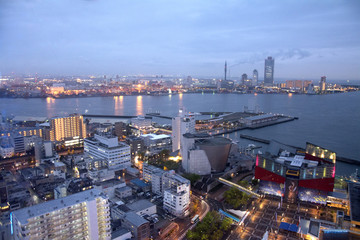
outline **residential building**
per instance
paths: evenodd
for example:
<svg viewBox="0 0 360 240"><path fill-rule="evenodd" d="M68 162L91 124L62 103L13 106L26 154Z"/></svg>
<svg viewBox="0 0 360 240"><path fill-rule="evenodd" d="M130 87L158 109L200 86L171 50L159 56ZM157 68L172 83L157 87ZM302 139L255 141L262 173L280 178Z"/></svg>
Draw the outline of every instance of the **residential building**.
<svg viewBox="0 0 360 240"><path fill-rule="evenodd" d="M73 114L67 117L57 117L50 119L50 140L53 141L63 141L69 139L82 139L86 138L86 126L83 121L83 116L81 115Z"/></svg>
<svg viewBox="0 0 360 240"><path fill-rule="evenodd" d="M119 170L124 169L131 166L131 159L130 146L124 143L118 141L118 137L108 136L102 136L95 134L94 137L84 139L84 151L88 153L91 157L100 159L104 159L105 165L110 169L114 169Z"/></svg>
<svg viewBox="0 0 360 240"><path fill-rule="evenodd" d="M157 213L156 206L156 205L147 200L143 199L140 200L135 202L127 205L127 207L133 211L138 215L143 217L144 215L148 215L150 216Z"/></svg>
<svg viewBox="0 0 360 240"><path fill-rule="evenodd" d="M11 142L10 139L10 137L6 136L4 136L0 138L0 156L3 158L9 158L13 156L14 156L15 151L14 147Z"/></svg>
<svg viewBox="0 0 360 240"><path fill-rule="evenodd" d="M161 169L154 166L150 165L146 163L143 163L143 179L151 184L151 189L153 193L160 195L162 195L163 190L162 189L162 183L163 179L162 179L165 172L165 171Z"/></svg>
<svg viewBox="0 0 360 240"><path fill-rule="evenodd" d="M10 214L11 232L15 240L20 239L107 239L111 239L110 215L109 208L108 198L98 190L93 189L85 191L62 198L57 199L14 211Z"/></svg>
<svg viewBox="0 0 360 240"><path fill-rule="evenodd" d="M115 125L114 130L115 128L115 134L117 137L122 138L124 136L128 136L131 131L130 132L130 128L129 125L123 122L116 122Z"/></svg>
<svg viewBox="0 0 360 240"><path fill-rule="evenodd" d="M128 186L122 186L124 187L116 188L115 191L115 197L122 199L128 197L132 196L132 189Z"/></svg>
<svg viewBox="0 0 360 240"><path fill-rule="evenodd" d="M99 182L93 185L94 188L99 190L103 192L109 199L113 199L115 196L115 190L118 188L124 187L126 186L125 182L118 179L110 179L110 180Z"/></svg>
<svg viewBox="0 0 360 240"><path fill-rule="evenodd" d="M132 232L134 239L139 240L148 240L150 237L150 223L142 217L133 212L128 212L127 214L126 212L124 219L122 219L123 226L127 228Z"/></svg>
<svg viewBox="0 0 360 240"><path fill-rule="evenodd" d="M184 217L189 214L190 196L190 181L177 174L172 170L165 173L163 179L163 186L164 192L163 205L164 209L168 210L169 212L178 217Z"/></svg>

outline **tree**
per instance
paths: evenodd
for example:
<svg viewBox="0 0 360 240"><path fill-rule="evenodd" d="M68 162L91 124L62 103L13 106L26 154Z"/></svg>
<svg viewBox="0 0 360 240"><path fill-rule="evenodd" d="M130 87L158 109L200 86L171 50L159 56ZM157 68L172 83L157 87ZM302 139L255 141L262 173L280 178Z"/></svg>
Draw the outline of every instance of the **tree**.
<svg viewBox="0 0 360 240"><path fill-rule="evenodd" d="M232 222L233 221L229 218L227 217L226 218L225 217L221 223L220 228L220 229L224 231L226 231L230 229Z"/></svg>
<svg viewBox="0 0 360 240"><path fill-rule="evenodd" d="M183 177L189 180L190 180L191 184L193 184L201 178L201 176L196 174L190 173L186 173L182 175Z"/></svg>
<svg viewBox="0 0 360 240"><path fill-rule="evenodd" d="M232 188L224 193L225 202L232 206L233 208L237 208L242 204L246 204L248 201L250 197L250 196L245 193L241 192L241 191L234 187L232 187Z"/></svg>
<svg viewBox="0 0 360 240"><path fill-rule="evenodd" d="M243 187L246 188L250 185L249 184L248 181L244 180L240 181L239 180L238 184Z"/></svg>
<svg viewBox="0 0 360 240"><path fill-rule="evenodd" d="M223 236L224 232L228 230L227 226L229 220L225 219L221 221L221 217L219 213L214 211L211 211L206 215L202 221L198 223L196 227L192 230L188 231L187 235L187 239L192 240L220 240ZM223 221L227 221L224 223L224 227L222 227L223 225Z"/></svg>
<svg viewBox="0 0 360 240"><path fill-rule="evenodd" d="M165 149L163 150L159 153L159 155L161 160L165 160L165 161L169 158L170 152L169 150Z"/></svg>
<svg viewBox="0 0 360 240"><path fill-rule="evenodd" d="M252 185L255 186L258 184L258 179L252 179Z"/></svg>

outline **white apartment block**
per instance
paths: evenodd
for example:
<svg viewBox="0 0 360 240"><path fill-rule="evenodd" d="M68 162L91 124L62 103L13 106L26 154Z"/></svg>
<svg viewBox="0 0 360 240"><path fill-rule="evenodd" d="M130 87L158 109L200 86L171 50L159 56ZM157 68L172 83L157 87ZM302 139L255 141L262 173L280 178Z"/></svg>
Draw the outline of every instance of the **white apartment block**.
<svg viewBox="0 0 360 240"><path fill-rule="evenodd" d="M114 169L118 170L127 168L127 167L131 166L131 155L130 146L126 145L125 143L119 142L117 137L100 136L95 134L95 136L90 138L86 138L84 141L84 151L88 153L91 157L99 159L104 159L106 166L110 169Z"/></svg>
<svg viewBox="0 0 360 240"><path fill-rule="evenodd" d="M195 133L195 117L191 115L185 115L184 109L180 109L177 117L172 118L172 151L174 152L180 149L181 149L181 147L182 135L186 133Z"/></svg>
<svg viewBox="0 0 360 240"><path fill-rule="evenodd" d="M103 193L95 189L91 189L62 198L57 199L15 211L10 214L11 232L15 240L22 239L92 239L98 240L103 239L111 239L110 215L108 199Z"/></svg>
<svg viewBox="0 0 360 240"><path fill-rule="evenodd" d="M184 178L177 174L173 171L169 171L164 174L163 179L163 183L164 195L163 204L164 208L174 215L180 217L184 217L189 214L190 196L190 181Z"/></svg>
<svg viewBox="0 0 360 240"><path fill-rule="evenodd" d="M163 176L165 172L165 171L161 169L151 165L146 164L148 163L143 163L143 179L147 182L151 183L151 186L152 192L158 195L162 195L163 192L162 187Z"/></svg>

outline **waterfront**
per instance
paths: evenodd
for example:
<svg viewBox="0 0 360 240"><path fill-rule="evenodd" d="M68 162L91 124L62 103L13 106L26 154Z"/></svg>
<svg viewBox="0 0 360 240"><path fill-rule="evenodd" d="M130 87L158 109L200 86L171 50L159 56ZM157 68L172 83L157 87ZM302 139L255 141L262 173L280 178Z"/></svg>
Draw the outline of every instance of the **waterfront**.
<svg viewBox="0 0 360 240"><path fill-rule="evenodd" d="M317 95L294 95L290 96L283 94L260 94L256 96L251 94L184 94L165 96L130 96L58 99L11 99L1 98L0 103L1 113L5 115L38 116L44 116L51 117L57 115L65 115L71 113L121 115L142 115L157 111L166 116L175 116L180 106L184 106L187 111L195 112L212 111L225 111L230 112L243 111L245 105L252 109L258 106L262 112L278 113L298 117L298 120L255 130L245 130L241 133L265 139L274 139L294 146L305 147L306 141L319 145L334 151L340 156L360 160L360 91L341 94ZM355 166L343 163L337 163L337 175L347 175L355 171ZM226 135L239 141L241 145L246 145L251 142L240 138L239 132ZM158 122L171 124L171 120L154 118Z"/></svg>

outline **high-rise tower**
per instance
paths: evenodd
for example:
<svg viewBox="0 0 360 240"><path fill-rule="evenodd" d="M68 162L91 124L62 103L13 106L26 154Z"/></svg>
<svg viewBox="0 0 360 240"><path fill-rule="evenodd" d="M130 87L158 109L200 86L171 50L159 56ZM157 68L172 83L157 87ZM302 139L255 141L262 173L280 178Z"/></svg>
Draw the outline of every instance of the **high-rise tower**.
<svg viewBox="0 0 360 240"><path fill-rule="evenodd" d="M265 59L264 79L264 84L268 86L270 86L274 84L274 60L273 58L269 56L267 59Z"/></svg>
<svg viewBox="0 0 360 240"><path fill-rule="evenodd" d="M224 73L225 73L224 77L224 81L226 81L227 75L227 63L225 60L225 64Z"/></svg>
<svg viewBox="0 0 360 240"><path fill-rule="evenodd" d="M181 147L181 140L183 136L183 134L188 133L195 133L195 119L194 115L186 114L184 109L180 107L179 113L177 117L172 118L172 148L173 152L180 149Z"/></svg>
<svg viewBox="0 0 360 240"><path fill-rule="evenodd" d="M326 76L322 76L319 84L320 89L320 93L325 93L326 91Z"/></svg>
<svg viewBox="0 0 360 240"><path fill-rule="evenodd" d="M257 86L258 84L258 72L255 68L253 71L253 84L252 82L253 86Z"/></svg>

